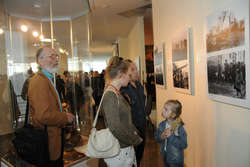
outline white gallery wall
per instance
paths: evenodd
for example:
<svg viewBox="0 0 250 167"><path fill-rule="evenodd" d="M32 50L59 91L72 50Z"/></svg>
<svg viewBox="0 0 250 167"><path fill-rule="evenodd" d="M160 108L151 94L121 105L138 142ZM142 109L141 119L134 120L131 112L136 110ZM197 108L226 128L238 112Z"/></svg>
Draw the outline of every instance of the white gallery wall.
<svg viewBox="0 0 250 167"><path fill-rule="evenodd" d="M140 69L140 78L142 82L143 78L142 76L144 76L144 80L146 79L145 60L145 51L144 32L144 24L143 17L138 17L134 25L130 31L127 38L120 38L118 39L119 43L119 55L125 59L130 59L135 62L138 68L139 69Z"/></svg>
<svg viewBox="0 0 250 167"><path fill-rule="evenodd" d="M205 46L205 37L206 17L216 11L225 7L232 0L174 0L152 0L153 10L153 18L154 46L160 46L164 41L166 44L166 65L167 89L157 88L156 92L157 98L157 122L162 121L161 112L164 102L169 99L177 99L181 101L183 105L183 113L182 115L188 135L188 147L185 152L185 163L187 167L250 167L250 110L248 109L213 101L208 97L207 78L206 76L207 68L206 64L207 60ZM172 72L172 67L171 63L172 59L171 42L175 34L190 26L193 33L193 42L194 56L193 60L194 76L194 94L190 95L179 93L173 89Z"/></svg>

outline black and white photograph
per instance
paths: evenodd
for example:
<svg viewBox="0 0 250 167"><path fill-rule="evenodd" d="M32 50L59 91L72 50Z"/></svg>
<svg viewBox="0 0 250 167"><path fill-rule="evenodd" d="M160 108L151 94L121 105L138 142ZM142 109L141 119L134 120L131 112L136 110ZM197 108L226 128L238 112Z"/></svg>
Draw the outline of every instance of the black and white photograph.
<svg viewBox="0 0 250 167"><path fill-rule="evenodd" d="M246 77L245 56L245 50L241 50L237 51L226 54L216 56L212 56L208 58L207 62L208 80L208 90L210 94L216 94L230 97L235 98L245 99L246 97Z"/></svg>
<svg viewBox="0 0 250 167"><path fill-rule="evenodd" d="M245 43L245 21L244 8L248 7L249 6L245 6L245 3L241 3L237 1L233 1L229 7L223 10L217 12L207 17L207 28L206 41L207 53L235 47L244 45Z"/></svg>
<svg viewBox="0 0 250 167"><path fill-rule="evenodd" d="M174 87L180 88L189 89L189 83L188 70L189 72L188 68L188 64L186 60L182 61L180 61L173 63L173 77Z"/></svg>
<svg viewBox="0 0 250 167"><path fill-rule="evenodd" d="M207 17L206 34L207 66L208 95L211 99L216 101L234 105L243 107L250 108L249 89L250 85L249 80L249 37L249 4L248 0L240 0L236 1L233 1L227 4L227 6L213 13Z"/></svg>
<svg viewBox="0 0 250 167"><path fill-rule="evenodd" d="M155 78L156 84L160 85L164 85L163 78L163 65L162 58L162 54L159 54L158 49L157 47L154 52L154 60L155 74Z"/></svg>
<svg viewBox="0 0 250 167"><path fill-rule="evenodd" d="M165 67L164 62L165 64L165 60L164 55L165 57L164 51L165 49L164 44L163 42L162 46L158 47L155 48L154 53L154 68L155 78L156 86L160 88L165 88Z"/></svg>
<svg viewBox="0 0 250 167"><path fill-rule="evenodd" d="M172 66L173 78L173 85L175 89L179 92L191 94L190 81L190 63L189 44L189 31L191 31L187 28L180 32L176 35L175 36L172 41L172 62L173 68Z"/></svg>

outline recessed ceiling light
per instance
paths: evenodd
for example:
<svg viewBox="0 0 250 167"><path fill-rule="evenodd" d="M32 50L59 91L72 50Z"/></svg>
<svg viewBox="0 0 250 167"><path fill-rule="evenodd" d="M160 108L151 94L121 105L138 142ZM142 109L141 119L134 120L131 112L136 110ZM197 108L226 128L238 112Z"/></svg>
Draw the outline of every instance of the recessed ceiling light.
<svg viewBox="0 0 250 167"><path fill-rule="evenodd" d="M41 34L39 38L41 39L39 40L41 40L45 39L44 38L43 34L42 36Z"/></svg>
<svg viewBox="0 0 250 167"><path fill-rule="evenodd" d="M26 25L22 25L21 28L21 29L23 32L27 32L28 31L28 27Z"/></svg>
<svg viewBox="0 0 250 167"><path fill-rule="evenodd" d="M38 37L39 35L39 33L37 31L33 31L32 34L34 37Z"/></svg>
<svg viewBox="0 0 250 167"><path fill-rule="evenodd" d="M61 48L59 48L59 52L62 53L64 53L64 50Z"/></svg>
<svg viewBox="0 0 250 167"><path fill-rule="evenodd" d="M3 34L4 32L4 31L1 27L0 29L0 34Z"/></svg>

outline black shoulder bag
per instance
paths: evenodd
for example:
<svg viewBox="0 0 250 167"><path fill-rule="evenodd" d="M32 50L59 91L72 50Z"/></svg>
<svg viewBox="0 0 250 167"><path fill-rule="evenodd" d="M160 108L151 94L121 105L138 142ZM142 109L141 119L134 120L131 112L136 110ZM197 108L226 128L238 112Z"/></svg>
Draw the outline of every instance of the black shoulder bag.
<svg viewBox="0 0 250 167"><path fill-rule="evenodd" d="M29 109L29 100L27 99L26 111L25 116L25 122L23 127L15 130L15 137L12 141L17 153L20 158L28 162L37 166L46 166L49 160L49 154L48 139L47 126L46 124L45 129L39 129L28 123Z"/></svg>

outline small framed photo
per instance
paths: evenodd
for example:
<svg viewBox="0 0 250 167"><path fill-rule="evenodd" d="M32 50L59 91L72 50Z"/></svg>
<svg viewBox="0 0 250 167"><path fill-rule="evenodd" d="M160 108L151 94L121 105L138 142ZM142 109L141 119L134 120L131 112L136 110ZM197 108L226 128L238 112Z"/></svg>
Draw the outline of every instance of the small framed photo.
<svg viewBox="0 0 250 167"><path fill-rule="evenodd" d="M155 47L154 52L154 67L155 79L156 87L161 88L166 88L167 84L166 83L166 77L165 62L166 58L165 60L165 43L161 43L163 44L159 47Z"/></svg>
<svg viewBox="0 0 250 167"><path fill-rule="evenodd" d="M190 39L191 33L191 28L186 28L180 32L175 35L172 41L172 72L173 86L176 91L182 93L188 94L192 94L192 83L193 81L191 72L192 72L191 64L192 58L192 49L190 48L191 38Z"/></svg>

